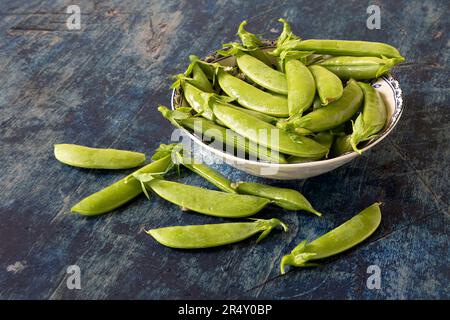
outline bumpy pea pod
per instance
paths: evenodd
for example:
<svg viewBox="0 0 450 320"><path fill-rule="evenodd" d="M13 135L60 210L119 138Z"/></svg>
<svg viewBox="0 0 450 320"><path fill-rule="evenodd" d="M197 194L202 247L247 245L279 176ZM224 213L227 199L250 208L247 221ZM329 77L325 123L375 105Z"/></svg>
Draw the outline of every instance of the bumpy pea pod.
<svg viewBox="0 0 450 320"><path fill-rule="evenodd" d="M324 131L320 132L313 137L314 140L319 143L326 147L329 151L334 141L334 137L330 132ZM307 158L303 157L290 156L288 159L289 164L290 163L303 163L315 161L322 159L324 157L311 157Z"/></svg>
<svg viewBox="0 0 450 320"><path fill-rule="evenodd" d="M286 154L307 157L323 156L329 151L320 144L309 138L301 136L297 136L297 142L294 142L289 133L278 129L277 127L249 115L239 110L231 108L223 104L217 103L213 105L213 111L216 117L229 128L241 135L256 143Z"/></svg>
<svg viewBox="0 0 450 320"><path fill-rule="evenodd" d="M313 65L309 67L309 68L314 78L316 85L318 95L320 99L322 105L327 105L332 102L339 99L343 93L343 86L341 80L333 73L329 71L325 68L321 66L317 65Z"/></svg>
<svg viewBox="0 0 450 320"><path fill-rule="evenodd" d="M361 154L361 151L357 148L357 144L360 142L372 139L385 125L387 118L386 108L382 98L370 84L359 82L358 83L364 94L364 103L363 110L353 124L353 131L350 140L353 150Z"/></svg>
<svg viewBox="0 0 450 320"><path fill-rule="evenodd" d="M260 39L254 34L249 32L243 28L247 25L247 21L244 20L239 26L237 34L241 40L244 47L250 50L249 54L261 61L267 66L271 66L272 64L269 58L264 51L259 48L263 46L263 44Z"/></svg>
<svg viewBox="0 0 450 320"><path fill-rule="evenodd" d="M239 154L248 154L256 159L259 159L266 162L277 163L287 163L287 162L283 154L265 147L259 145L245 138L226 128L206 119L198 117L192 117L188 112L184 112L180 109L173 111L161 105L158 109L164 117L170 121L175 127L184 127L193 131L203 139L205 138L214 140L214 145L221 144L222 149L225 145L229 146Z"/></svg>
<svg viewBox="0 0 450 320"><path fill-rule="evenodd" d="M231 181L215 170L193 158L191 154L186 149L181 150L176 152L178 162L193 172L199 175L207 180L224 192L235 193L237 192L231 187Z"/></svg>
<svg viewBox="0 0 450 320"><path fill-rule="evenodd" d="M289 57L285 63L285 67L288 91L288 102L289 116L300 115L307 109L310 107L314 99L316 88L314 77L306 66L299 60Z"/></svg>
<svg viewBox="0 0 450 320"><path fill-rule="evenodd" d="M375 203L364 210L343 224L308 244L306 240L300 243L297 247L293 249L291 253L283 257L280 264L281 274L285 274L285 265L289 265L297 267L301 267L316 266L308 261L321 259L332 256L347 250L362 242L372 234L379 226L381 219L380 203Z"/></svg>
<svg viewBox="0 0 450 320"><path fill-rule="evenodd" d="M393 58L389 59L384 57L379 58L377 57L363 57L341 56L337 57L332 57L317 63L335 74L340 78L345 80L351 78L357 80L368 80L380 77L385 74L394 66L403 60L399 58Z"/></svg>
<svg viewBox="0 0 450 320"><path fill-rule="evenodd" d="M351 119L351 118L359 109L363 100L363 94L361 89L353 79L350 79L344 89L342 97L338 100L324 107L315 110L302 117L294 117L286 121L278 121L277 126L286 130L295 130L295 128L303 128L315 132L325 131L331 129L340 125Z"/></svg>
<svg viewBox="0 0 450 320"><path fill-rule="evenodd" d="M253 222L228 223L216 224L182 226L174 226L156 229L152 229L146 232L161 244L171 248L188 249L194 249L214 247L225 245L238 242L248 238L260 232L262 232L258 238L257 243L266 237L274 227L281 226L286 233L288 229L286 224L276 218L268 220L257 219Z"/></svg>
<svg viewBox="0 0 450 320"><path fill-rule="evenodd" d="M208 215L227 218L236 218L247 217L256 214L266 206L270 201L260 197L211 190L156 178L151 174L134 174L133 176L162 198L181 207L183 210L189 210Z"/></svg>
<svg viewBox="0 0 450 320"><path fill-rule="evenodd" d="M84 146L72 144L54 144L54 154L56 159L65 164L77 167L85 168L104 169L124 169L136 167L144 163L146 158L143 153L128 151L124 150L91 148Z"/></svg>
<svg viewBox="0 0 450 320"><path fill-rule="evenodd" d="M298 210L302 210L310 212L319 216L323 215L321 213L314 209L310 202L299 192L292 189L276 187L268 185L258 183L248 182L238 182L231 185L237 190L238 193L244 194L248 194L257 196L269 199L276 205L287 210L297 211Z"/></svg>
<svg viewBox="0 0 450 320"><path fill-rule="evenodd" d="M277 117L285 117L289 115L287 99L282 96L270 94L259 89L246 82L235 77L219 68L217 76L219 85L227 95L234 99L236 99L239 104L249 109Z"/></svg>
<svg viewBox="0 0 450 320"><path fill-rule="evenodd" d="M143 192L142 190L140 182L133 178L133 174L128 176L97 192L83 199L71 208L71 212L77 212L83 215L99 215L113 210L128 202ZM170 153L136 171L134 174L140 174L144 173L151 174L161 174L169 170L173 165Z"/></svg>
<svg viewBox="0 0 450 320"><path fill-rule="evenodd" d="M404 59L396 48L385 43L362 41L338 40L316 39L309 39L305 40L297 39L289 39L274 50L273 54L276 55L285 50L292 50L313 51L319 54L327 54L335 56L346 56L379 57L384 56L390 58L398 58L400 62L405 60Z"/></svg>

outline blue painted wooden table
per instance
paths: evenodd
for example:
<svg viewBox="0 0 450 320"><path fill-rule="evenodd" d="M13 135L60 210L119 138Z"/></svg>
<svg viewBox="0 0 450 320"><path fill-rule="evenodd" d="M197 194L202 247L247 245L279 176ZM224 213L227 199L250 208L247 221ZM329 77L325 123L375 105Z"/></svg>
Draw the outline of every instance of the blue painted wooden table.
<svg viewBox="0 0 450 320"><path fill-rule="evenodd" d="M166 1L103 1L22 1L0 2L0 164L0 299L186 298L343 299L449 298L449 122L449 33L448 1L375 1L381 8L381 30L366 29L368 1ZM253 239L221 248L188 252L163 247L142 232L143 228L182 224L216 223L220 219L182 212L175 206L156 197L149 201L142 197L111 214L89 219L70 214L70 207L79 200L120 178L129 171L84 170L65 166L55 160L52 153L54 143L71 143L138 150L150 155L159 144L168 142L172 129L156 110L157 104L169 104L170 76L184 70L189 54L205 55L233 39L240 20L248 19L250 30L274 39L280 31L278 17L285 17L302 37L361 39L388 42L399 48L408 61L394 71L404 91L405 111L395 131L373 150L333 172L303 181L270 182L302 191L324 215L322 219L272 208L265 211L260 217L281 217L291 226L288 233L275 232L258 246ZM278 268L280 257L291 250L301 239L311 239L338 225L375 201L383 201L383 219L380 229L364 243L342 255L325 261L321 268L294 270L280 278ZM81 9L81 31L68 31L66 25L66 7L77 3ZM69 290L66 285L68 265L79 265L81 272L81 290ZM369 290L366 285L369 265L378 265L381 271L381 290ZM220 170L235 180L257 180L228 166L220 166ZM209 186L200 177L183 171L180 180L194 185Z"/></svg>

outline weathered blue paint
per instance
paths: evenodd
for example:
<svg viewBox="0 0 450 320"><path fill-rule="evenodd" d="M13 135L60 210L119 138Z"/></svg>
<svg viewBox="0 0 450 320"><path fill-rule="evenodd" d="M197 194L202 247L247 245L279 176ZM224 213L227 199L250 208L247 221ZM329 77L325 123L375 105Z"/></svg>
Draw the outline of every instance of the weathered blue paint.
<svg viewBox="0 0 450 320"><path fill-rule="evenodd" d="M79 2L82 14L82 30L68 32L65 26L65 9L72 1L1 1L0 6L0 164L0 298L74 299L117 298L254 298L299 299L334 298L356 299L449 298L449 159L448 30L448 1L381 1L381 30L368 30L365 26L369 1L165 1ZM181 212L177 207L157 198L148 201L142 197L114 213L91 219L69 214L70 207L79 200L128 173L71 168L58 163L52 156L53 143L77 143L100 147L126 148L151 153L159 143L167 142L172 129L156 110L156 104L169 104L170 75L184 70L190 54L205 55L234 38L238 23L248 18L250 30L275 38L281 27L275 20L284 16L302 37L379 40L398 46L408 62L395 71L405 93L405 112L396 130L373 150L347 165L330 173L304 181L280 182L275 184L301 190L324 216L321 220L311 215L291 213L275 208L267 209L260 217L282 217L291 227L289 233L274 233L258 246L251 240L221 248L189 252L162 247L142 232L142 228L182 224L216 223L222 219ZM338 225L375 201L383 201L383 220L380 229L366 242L344 254L326 261L321 269L298 269L278 278L279 259L304 238L311 239ZM66 267L72 264L80 265L82 290L68 290L66 286ZM367 266L377 264L382 272L381 290L366 289ZM220 170L232 179L263 181L223 165ZM200 177L184 172L181 181L208 186Z"/></svg>

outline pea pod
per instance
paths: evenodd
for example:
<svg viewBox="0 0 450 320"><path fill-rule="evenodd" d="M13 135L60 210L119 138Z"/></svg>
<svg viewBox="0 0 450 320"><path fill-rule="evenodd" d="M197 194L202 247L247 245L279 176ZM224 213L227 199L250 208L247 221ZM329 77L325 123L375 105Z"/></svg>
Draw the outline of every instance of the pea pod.
<svg viewBox="0 0 450 320"><path fill-rule="evenodd" d="M340 40L316 39L309 39L305 40L297 39L291 39L283 43L283 45L274 50L274 55L278 55L281 51L290 50L313 51L317 54L327 54L335 56L360 56L379 57L384 56L388 58L396 58L400 61L404 61L404 59L396 48L390 45L384 43L364 41Z"/></svg>
<svg viewBox="0 0 450 320"><path fill-rule="evenodd" d="M280 266L281 274L285 274L285 265L289 265L297 267L302 267L315 266L308 261L311 261L326 258L337 254L347 250L363 241L371 235L379 226L381 219L380 203L375 203L365 209L351 219L329 232L310 243L305 240L298 245L290 254L283 256Z"/></svg>
<svg viewBox="0 0 450 320"><path fill-rule="evenodd" d="M343 135L345 136L341 136L337 137L332 147L332 153L334 157L336 157L352 151L353 151L352 146L350 141L351 135Z"/></svg>
<svg viewBox="0 0 450 320"><path fill-rule="evenodd" d="M289 115L287 101L285 97L273 95L267 92L265 92L253 86L248 83L233 76L219 68L217 77L219 85L227 95L237 100L239 104L249 109L277 117L285 117Z"/></svg>
<svg viewBox="0 0 450 320"><path fill-rule="evenodd" d="M273 92L286 95L288 92L287 83L285 74L272 68L256 58L248 54L242 53L238 53L236 56L236 61L239 68L247 77L257 84Z"/></svg>
<svg viewBox="0 0 450 320"><path fill-rule="evenodd" d="M300 115L307 109L310 107L314 99L316 88L313 76L309 70L300 60L294 59L288 59L285 63L285 68L288 91L288 102L289 116Z"/></svg>
<svg viewBox="0 0 450 320"><path fill-rule="evenodd" d="M178 152L178 159L181 164L193 172L199 175L209 181L221 190L225 192L236 193L236 192L231 186L231 181L218 172L206 165L195 160L190 153L183 149L182 153Z"/></svg>
<svg viewBox="0 0 450 320"><path fill-rule="evenodd" d="M247 25L247 21L244 20L239 26L237 34L241 40L243 46L250 50L249 54L261 61L268 66L271 66L271 62L269 58L266 53L259 48L264 45L259 38L254 34L249 32L243 28Z"/></svg>
<svg viewBox="0 0 450 320"><path fill-rule="evenodd" d="M284 129L289 130L297 128L303 128L315 132L325 131L331 129L340 125L351 119L351 118L359 109L363 99L363 94L361 89L355 81L352 78L347 84L340 99L324 107L315 110L302 117L295 117L287 121L281 121L276 125Z"/></svg>
<svg viewBox="0 0 450 320"><path fill-rule="evenodd" d="M361 152L357 147L358 142L369 140L375 136L379 131L383 129L387 119L387 115L386 108L382 99L371 85L366 83L358 82L358 84L361 88L364 94L364 103L363 110L353 124L353 131L350 140L353 150L361 154Z"/></svg>
<svg viewBox="0 0 450 320"><path fill-rule="evenodd" d="M288 226L276 218L268 220L257 219L253 222L228 223L216 224L182 226L174 226L156 229L152 229L146 232L161 244L171 248L188 249L196 249L214 247L235 243L246 239L262 231L256 242L259 242L269 234L271 230L280 225L286 233Z"/></svg>
<svg viewBox="0 0 450 320"><path fill-rule="evenodd" d="M318 95L320 99L322 105L327 105L332 102L339 99L343 93L343 88L341 80L333 73L329 71L325 68L321 66L317 65L313 65L308 67L314 78L316 84Z"/></svg>
<svg viewBox="0 0 450 320"><path fill-rule="evenodd" d="M244 194L248 194L257 196L269 199L275 204L280 207L285 209L294 211L301 210L307 211L315 214L321 216L322 214L313 208L309 201L299 192L292 189L276 187L268 185L250 182L239 182L232 185L238 193Z"/></svg>
<svg viewBox="0 0 450 320"><path fill-rule="evenodd" d="M324 131L315 135L314 140L319 143L326 147L329 151L334 141L334 137L330 132ZM315 161L322 159L324 157L312 157L308 158L302 157L291 156L287 159L289 163L303 163Z"/></svg>
<svg viewBox="0 0 450 320"><path fill-rule="evenodd" d="M203 91L199 89L193 85L188 82L184 82L182 85L184 96L189 105L198 113L207 119L214 121L215 119L214 115L212 111L209 106L209 101L211 94Z"/></svg>
<svg viewBox="0 0 450 320"><path fill-rule="evenodd" d="M260 197L222 192L203 188L160 179L152 179L147 182L147 176L138 174L133 176L142 182L149 188L162 198L181 207L181 208L212 216L228 218L236 218L247 217L256 214L266 206L270 201Z"/></svg>
<svg viewBox="0 0 450 320"><path fill-rule="evenodd" d="M133 178L133 174L148 173L153 173L151 174L166 172L172 165L171 155L166 155L160 159L151 163L136 171L132 174L95 193L83 199L71 208L71 212L77 212L83 215L96 215L105 213L113 210L128 202L143 192L142 190L140 182Z"/></svg>
<svg viewBox="0 0 450 320"><path fill-rule="evenodd" d="M322 156L327 153L327 149L323 146L311 139L301 136L298 137L298 142L294 142L288 133L270 124L249 115L239 110L234 109L219 103L213 104L213 111L215 116L228 127L243 136L258 144L262 145L279 152L292 155L308 157L311 156Z"/></svg>
<svg viewBox="0 0 450 320"><path fill-rule="evenodd" d="M143 153L114 149L108 149L92 148L84 146L72 144L54 144L54 155L57 160L65 164L77 167L99 169L124 169L136 167L144 163L146 158Z"/></svg>
<svg viewBox="0 0 450 320"><path fill-rule="evenodd" d="M263 161L275 163L287 163L284 155L278 152L256 144L228 129L204 118L198 117L192 117L190 114L182 113L178 110L172 111L162 105L158 109L164 117L170 121L174 126L187 128L193 131L203 139L206 138L213 140L215 145L220 144L221 149L224 149L225 145L229 146L239 154L248 154L256 159L260 159ZM177 113L178 117L173 114Z"/></svg>
<svg viewBox="0 0 450 320"><path fill-rule="evenodd" d="M276 124L280 119L280 118L275 117L256 111L248 109L233 105L234 104L229 104L227 105L233 108L244 112L248 114L265 122L272 124Z"/></svg>
<svg viewBox="0 0 450 320"><path fill-rule="evenodd" d="M385 74L395 65L403 60L399 58L393 58L389 59L384 57L380 58L376 57L362 57L341 56L337 57L332 57L317 63L335 74L340 78L345 80L351 78L357 80L368 80L380 77Z"/></svg>

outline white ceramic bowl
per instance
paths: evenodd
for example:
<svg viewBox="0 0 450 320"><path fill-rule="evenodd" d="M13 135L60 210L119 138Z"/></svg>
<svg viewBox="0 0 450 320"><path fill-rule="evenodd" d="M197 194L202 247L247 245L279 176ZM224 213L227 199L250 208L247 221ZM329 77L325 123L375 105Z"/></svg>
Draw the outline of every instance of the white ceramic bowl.
<svg viewBox="0 0 450 320"><path fill-rule="evenodd" d="M184 134L192 140L199 148L205 158L212 156L214 162L219 163L224 162L238 169L253 175L263 177L270 179L287 180L303 179L319 175L335 169L341 166L360 155L355 152L349 152L338 157L329 159L305 163L291 164L275 164L249 160L240 158L208 145L203 142L199 137L185 129L182 129ZM380 77L372 82L373 87L380 93L383 98L387 108L388 120L385 126L379 136L367 142L361 150L366 152L380 142L394 129L399 120L403 110L402 92L398 82L391 74ZM216 60L216 61L224 65L234 66L235 62L233 56ZM173 90L171 100L171 106L174 111L175 108L175 101L176 90Z"/></svg>

